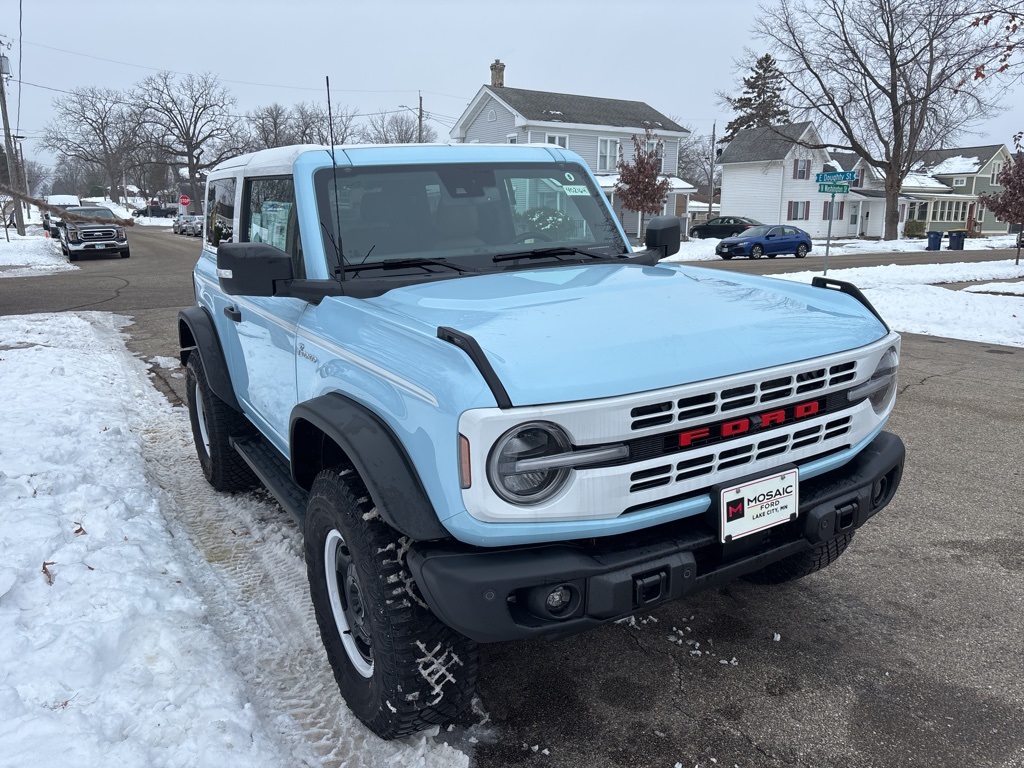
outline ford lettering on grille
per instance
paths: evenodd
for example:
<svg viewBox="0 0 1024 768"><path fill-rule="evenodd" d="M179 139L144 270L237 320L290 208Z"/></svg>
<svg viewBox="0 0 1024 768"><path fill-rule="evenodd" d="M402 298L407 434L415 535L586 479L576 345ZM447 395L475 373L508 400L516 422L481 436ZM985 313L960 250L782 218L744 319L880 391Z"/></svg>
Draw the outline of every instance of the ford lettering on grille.
<svg viewBox="0 0 1024 768"><path fill-rule="evenodd" d="M690 429L678 433L678 447L683 448L697 447L729 438L752 433L816 415L825 410L825 399L816 399L776 409Z"/></svg>

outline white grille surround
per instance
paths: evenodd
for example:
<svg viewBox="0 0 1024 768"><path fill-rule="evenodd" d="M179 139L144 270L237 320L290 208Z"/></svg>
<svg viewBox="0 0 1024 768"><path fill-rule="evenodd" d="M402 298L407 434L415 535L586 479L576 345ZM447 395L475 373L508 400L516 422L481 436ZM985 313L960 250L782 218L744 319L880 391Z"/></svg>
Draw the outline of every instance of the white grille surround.
<svg viewBox="0 0 1024 768"><path fill-rule="evenodd" d="M627 396L532 407L474 409L461 414L458 431L470 441L472 485L462 491L467 511L476 519L487 523L592 521L614 519L636 508L656 507L660 502L708 491L709 486L857 445L885 424L894 403L890 402L879 415L867 400L843 410L799 419L711 444L608 467L573 469L566 485L551 499L533 506L510 505L493 491L486 475L487 454L499 437L514 426L535 420L560 425L577 449L634 441L637 437L667 434L819 399L868 381L888 348L900 349L900 336L893 332L870 345L829 356L738 375ZM671 414L671 421L637 425L652 414L661 417ZM819 382L810 390L800 390L800 384ZM694 412L695 402L702 410Z"/></svg>

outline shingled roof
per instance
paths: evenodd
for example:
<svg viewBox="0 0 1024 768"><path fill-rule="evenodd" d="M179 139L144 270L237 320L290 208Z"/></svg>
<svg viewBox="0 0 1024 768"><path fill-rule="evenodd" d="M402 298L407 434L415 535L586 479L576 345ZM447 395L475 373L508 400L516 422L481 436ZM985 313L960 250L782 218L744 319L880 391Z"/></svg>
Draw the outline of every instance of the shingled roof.
<svg viewBox="0 0 1024 768"><path fill-rule="evenodd" d="M738 163L783 160L792 147L812 124L810 121L798 123L740 130L719 157L719 163Z"/></svg>
<svg viewBox="0 0 1024 768"><path fill-rule="evenodd" d="M1003 145L985 145L985 146L932 150L923 154L917 166L934 175L967 174L978 173L999 151Z"/></svg>
<svg viewBox="0 0 1024 768"><path fill-rule="evenodd" d="M653 132L668 131L685 133L689 131L644 102L613 99L504 87L485 86L492 95L503 101L529 121L538 122L553 122L643 129L649 126Z"/></svg>

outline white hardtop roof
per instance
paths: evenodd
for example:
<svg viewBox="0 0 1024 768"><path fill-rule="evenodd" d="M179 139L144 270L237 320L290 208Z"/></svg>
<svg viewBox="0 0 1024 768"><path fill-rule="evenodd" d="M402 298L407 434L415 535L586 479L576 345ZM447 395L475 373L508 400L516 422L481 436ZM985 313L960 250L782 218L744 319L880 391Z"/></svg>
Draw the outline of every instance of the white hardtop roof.
<svg viewBox="0 0 1024 768"><path fill-rule="evenodd" d="M582 159L575 153L552 144L535 143L527 144L440 143L426 144L367 144L335 145L338 167L457 162L515 161L530 162L544 161L553 162L571 161L583 164ZM325 145L294 145L257 151L223 161L211 170L211 177L224 172L232 173L245 169L259 170L260 174L275 175L291 174L299 158L322 152L325 163L330 161L330 148Z"/></svg>

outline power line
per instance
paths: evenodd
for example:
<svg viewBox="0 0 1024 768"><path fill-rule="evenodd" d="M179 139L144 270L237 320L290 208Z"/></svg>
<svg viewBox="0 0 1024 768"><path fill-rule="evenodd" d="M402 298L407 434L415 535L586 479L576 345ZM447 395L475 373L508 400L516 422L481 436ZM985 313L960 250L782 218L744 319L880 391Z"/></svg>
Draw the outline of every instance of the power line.
<svg viewBox="0 0 1024 768"><path fill-rule="evenodd" d="M166 71L176 75L189 76L191 73L115 60L37 43L30 41L23 41L28 45L110 63L158 72ZM253 82L218 78L221 82L253 86L317 92L322 92L324 88ZM382 94L386 93L405 94L417 92L417 89L401 89L383 90L361 89L346 89L332 88L332 92L343 93L369 93ZM434 95L461 99L466 97L435 93Z"/></svg>

